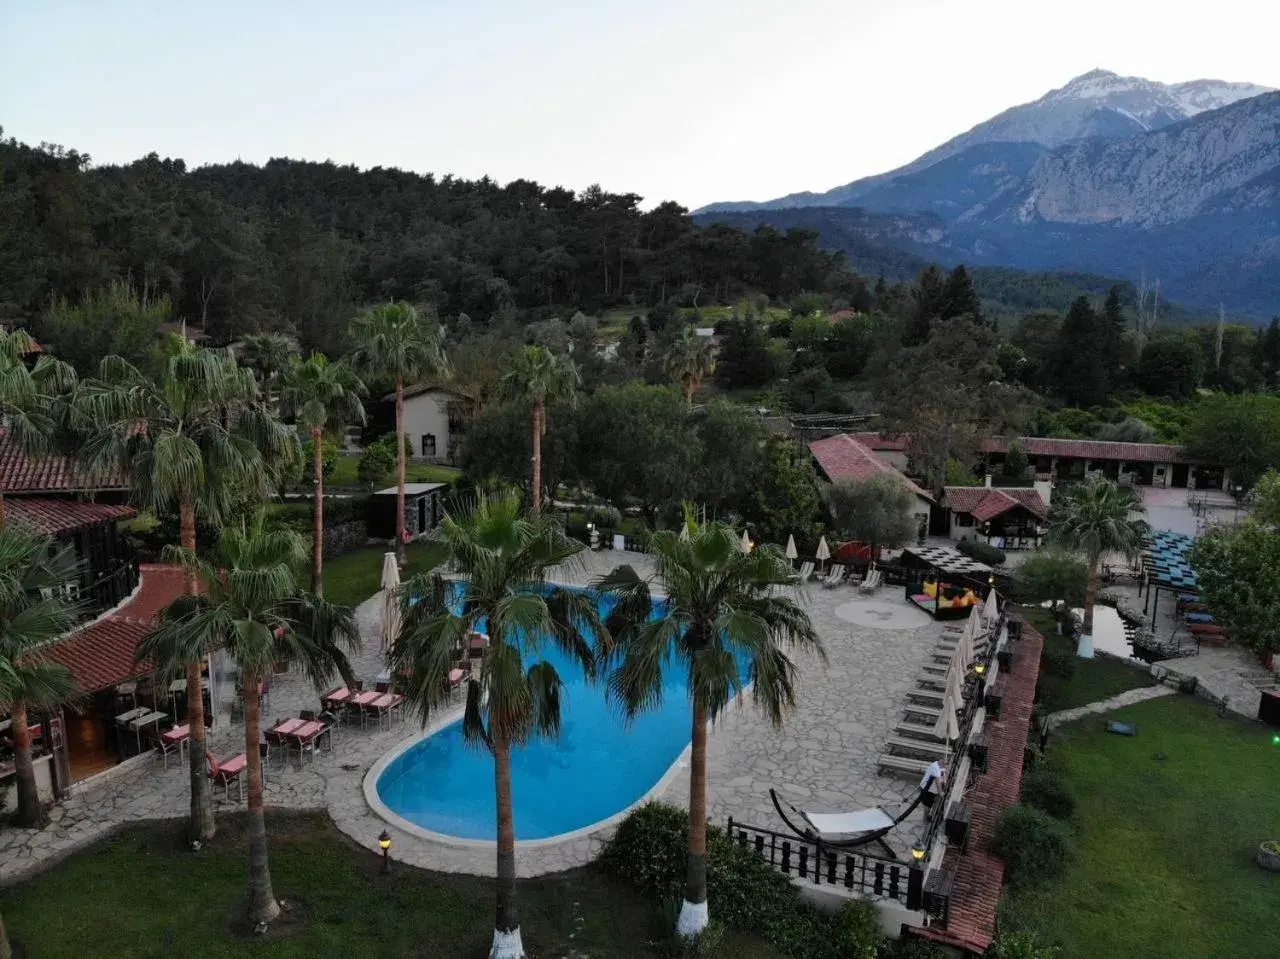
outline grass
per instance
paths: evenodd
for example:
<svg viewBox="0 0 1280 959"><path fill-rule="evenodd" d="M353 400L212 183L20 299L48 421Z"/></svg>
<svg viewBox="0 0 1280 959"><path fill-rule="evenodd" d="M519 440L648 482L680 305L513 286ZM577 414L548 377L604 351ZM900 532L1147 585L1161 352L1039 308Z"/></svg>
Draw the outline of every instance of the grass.
<svg viewBox="0 0 1280 959"><path fill-rule="evenodd" d="M447 466L410 460L406 465L406 482L412 483L427 482L452 483L462 474L459 469ZM339 455L333 472L326 478L326 488L354 487L363 485L357 477L357 470L360 458L358 455ZM394 483L394 471L374 486L388 486Z"/></svg>
<svg viewBox="0 0 1280 959"><path fill-rule="evenodd" d="M1077 796L1080 833L1075 863L1062 880L1039 892L1010 896L1002 908L1011 921L1037 928L1041 935L1062 946L1061 959L1119 955L1131 959L1201 959L1207 957L1274 959L1280 952L1280 875L1264 872L1252 862L1261 841L1280 838L1280 807L1275 794L1280 778L1280 752L1262 725L1230 716L1219 717L1213 707L1192 698L1178 696L1149 701L1107 715L1138 727L1134 738L1106 734L1103 717L1089 717L1059 728L1048 749Z"/></svg>
<svg viewBox="0 0 1280 959"><path fill-rule="evenodd" d="M429 873L394 865L391 877L380 875L377 855L355 846L321 815L270 814L268 820L274 889L299 919L277 924L265 938L249 940L235 933L235 922L247 898L248 859L242 817L220 817L218 837L195 855L181 846L179 823L152 823L131 828L76 855L36 879L3 893L0 904L10 935L24 943L28 954L46 959L78 959L83 956L198 957L205 959L245 956L279 959L290 957L480 957L488 954L494 911L491 879ZM520 883L522 930L527 950L534 956L589 956L600 959L662 955L651 943L658 908L596 869L587 869ZM738 959L769 959L778 955L756 941L734 937L718 953Z"/></svg>
<svg viewBox="0 0 1280 959"><path fill-rule="evenodd" d="M376 547L352 551L324 561L324 578L325 598L336 603L353 606L369 598L379 590L383 557L387 549ZM435 566L443 556L443 545L427 541L419 541L407 545L408 569L402 572L402 578L426 571Z"/></svg>
<svg viewBox="0 0 1280 959"><path fill-rule="evenodd" d="M1037 692L1038 701L1045 711L1050 712L1077 707L1107 699L1131 689L1155 685L1155 680L1150 673L1104 657L1087 660L1075 657L1075 642L1057 634L1054 618L1048 610L1040 607L1023 607L1021 611L1028 621L1044 638L1040 679ZM1070 676L1060 675L1063 670L1070 670Z"/></svg>

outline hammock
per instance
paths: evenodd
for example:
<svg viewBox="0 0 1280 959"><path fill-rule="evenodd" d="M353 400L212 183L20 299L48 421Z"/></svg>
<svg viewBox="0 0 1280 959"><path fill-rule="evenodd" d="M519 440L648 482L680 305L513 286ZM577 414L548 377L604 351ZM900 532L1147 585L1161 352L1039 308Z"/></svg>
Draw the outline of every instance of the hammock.
<svg viewBox="0 0 1280 959"><path fill-rule="evenodd" d="M770 789L770 797L780 817L790 830L801 838L835 848L853 848L874 842L880 845L891 859L898 858L883 840L884 836L908 817L922 801L933 781L931 776L924 783L911 803L895 818L881 807L838 813L820 813L806 812L781 799L775 789ZM802 827L793 822L783 806L806 825Z"/></svg>

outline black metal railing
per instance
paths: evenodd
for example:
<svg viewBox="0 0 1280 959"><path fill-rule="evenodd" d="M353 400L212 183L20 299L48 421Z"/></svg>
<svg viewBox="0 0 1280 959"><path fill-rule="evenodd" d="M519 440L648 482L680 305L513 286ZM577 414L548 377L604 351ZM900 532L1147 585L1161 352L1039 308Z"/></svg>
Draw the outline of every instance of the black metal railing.
<svg viewBox="0 0 1280 959"><path fill-rule="evenodd" d="M925 873L920 866L826 845L820 842L741 823L730 817L727 827L731 840L751 850L784 875L818 886L837 887L856 894L900 902L912 910L921 908Z"/></svg>
<svg viewBox="0 0 1280 959"><path fill-rule="evenodd" d="M137 588L140 578L139 565L136 557L120 559L109 568L100 572L92 582L81 589L78 597L81 615L85 619L91 619L117 606Z"/></svg>

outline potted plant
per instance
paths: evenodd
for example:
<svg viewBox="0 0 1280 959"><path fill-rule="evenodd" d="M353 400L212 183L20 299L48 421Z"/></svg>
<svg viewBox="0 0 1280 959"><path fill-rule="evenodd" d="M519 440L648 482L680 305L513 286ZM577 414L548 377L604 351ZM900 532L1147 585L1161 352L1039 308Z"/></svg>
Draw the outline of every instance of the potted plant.
<svg viewBox="0 0 1280 959"><path fill-rule="evenodd" d="M1265 870L1275 872L1280 872L1280 841L1273 840L1261 843L1256 858L1257 863Z"/></svg>

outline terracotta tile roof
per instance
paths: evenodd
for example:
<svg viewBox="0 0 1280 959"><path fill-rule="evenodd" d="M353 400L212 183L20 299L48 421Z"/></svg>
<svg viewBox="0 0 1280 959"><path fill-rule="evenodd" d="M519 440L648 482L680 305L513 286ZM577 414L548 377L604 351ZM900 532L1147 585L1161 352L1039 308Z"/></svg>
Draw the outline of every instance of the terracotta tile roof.
<svg viewBox="0 0 1280 959"><path fill-rule="evenodd" d="M72 500L58 500L20 497L7 499L5 505L6 519L30 532L54 537L77 532L88 527L133 517L138 513L132 506L94 503Z"/></svg>
<svg viewBox="0 0 1280 959"><path fill-rule="evenodd" d="M932 502L932 497L907 477L876 455L873 451L849 434L838 434L809 443L809 448L822 470L832 482L847 479L864 479L884 473L896 476L917 495Z"/></svg>
<svg viewBox="0 0 1280 959"><path fill-rule="evenodd" d="M0 489L6 493L25 492L64 492L125 489L126 484L122 476L114 475L92 476L70 458L60 455L28 457L4 430L0 430Z"/></svg>
<svg viewBox="0 0 1280 959"><path fill-rule="evenodd" d="M1193 463L1183 447L1174 445L1133 443L1035 437L1020 437L1016 439L1025 454L1033 456L1051 456L1132 462ZM906 436L887 438L875 432L850 433L855 440L875 451L906 451L909 440ZM989 453L1006 453L1012 439L1006 437L993 437L981 443L981 451Z"/></svg>
<svg viewBox="0 0 1280 959"><path fill-rule="evenodd" d="M945 504L953 511L972 514L978 522L985 522L1018 506L1024 507L1040 520L1047 520L1047 508L1039 493L1035 489L1014 488L959 487L945 487Z"/></svg>
<svg viewBox="0 0 1280 959"><path fill-rule="evenodd" d="M1003 809L1018 802L1024 755L1031 718L1043 637L1025 622L1015 652L1012 671L1006 675L1000 720L985 723L989 739L987 772L979 775L976 786L965 794L964 800L972 812L971 830L964 851L949 845L944 856L943 868L955 871L946 927L912 928L916 936L980 954L985 953L994 938L997 906L1003 881L1003 863L984 848Z"/></svg>
<svg viewBox="0 0 1280 959"><path fill-rule="evenodd" d="M133 658L138 642L156 626L159 612L183 592L183 570L175 566L143 564L141 568L141 583L134 595L114 611L41 651L50 660L61 663L69 670L80 692L86 694L115 685L148 672L146 664L135 665Z"/></svg>

